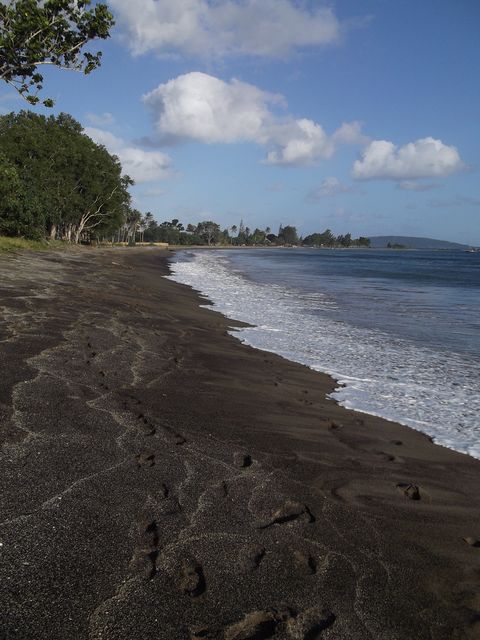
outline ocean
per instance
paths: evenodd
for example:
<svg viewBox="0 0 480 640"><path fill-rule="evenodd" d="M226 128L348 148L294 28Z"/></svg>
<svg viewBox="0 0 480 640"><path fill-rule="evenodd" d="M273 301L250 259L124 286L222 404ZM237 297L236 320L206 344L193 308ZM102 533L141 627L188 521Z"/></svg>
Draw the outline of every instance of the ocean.
<svg viewBox="0 0 480 640"><path fill-rule="evenodd" d="M428 434L437 443L480 459L480 254L456 251L322 250L298 249L187 250L177 252L171 263L173 280L189 285L208 297L216 309L228 317L246 322L253 326L232 331L233 335L252 346L271 352L329 374L338 381L338 388L331 396L343 406L396 421Z"/></svg>

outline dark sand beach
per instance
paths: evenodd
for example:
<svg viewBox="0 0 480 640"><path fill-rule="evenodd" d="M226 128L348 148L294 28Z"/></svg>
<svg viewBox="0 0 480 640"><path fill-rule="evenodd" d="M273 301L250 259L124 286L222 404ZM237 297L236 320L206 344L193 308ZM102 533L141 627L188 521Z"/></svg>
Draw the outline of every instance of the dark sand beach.
<svg viewBox="0 0 480 640"><path fill-rule="evenodd" d="M243 345L226 333L235 323L199 305L199 296L188 288L159 277L168 272L167 252L146 248L55 253L26 253L0 258L1 447L0 468L0 639L5 640L248 640L271 638L278 640L454 640L480 638L480 524L480 462L432 444L426 436L398 424L343 409L325 397L335 387L332 379L296 364Z"/></svg>

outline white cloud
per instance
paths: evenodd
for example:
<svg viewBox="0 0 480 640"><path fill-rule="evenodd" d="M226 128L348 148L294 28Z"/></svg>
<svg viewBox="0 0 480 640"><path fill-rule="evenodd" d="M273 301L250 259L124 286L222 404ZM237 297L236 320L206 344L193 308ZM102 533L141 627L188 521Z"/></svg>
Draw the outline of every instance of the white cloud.
<svg viewBox="0 0 480 640"><path fill-rule="evenodd" d="M291 116L280 117L272 111L272 106L286 105L282 96L266 92L252 85L234 79L229 82L225 82L213 76L198 72L192 72L178 77L160 85L153 91L143 97L144 102L151 110L154 118L156 131L162 142L192 140L209 144L224 143L252 142L267 148L266 164L295 165L309 164L320 158L328 158L332 156L337 145L343 142L358 140L361 135L358 123L345 123L330 137L319 124L309 119L296 119Z"/></svg>
<svg viewBox="0 0 480 640"><path fill-rule="evenodd" d="M96 114L91 112L86 114L86 118L90 123L96 127L109 126L114 124L115 120L114 116L110 112L105 112L102 114Z"/></svg>
<svg viewBox="0 0 480 640"><path fill-rule="evenodd" d="M357 121L354 121L349 123L343 123L339 129L334 133L333 138L335 142L346 144L355 144L364 145L370 143L370 138L362 133L361 128L361 123Z"/></svg>
<svg viewBox="0 0 480 640"><path fill-rule="evenodd" d="M234 79L229 83L204 73L192 72L169 81L143 97L144 101L153 112L157 131L162 136L183 139L191 139L206 143L226 143L248 141L261 142L265 136L265 128L270 118L268 104L282 101L280 97L263 91L252 85Z"/></svg>
<svg viewBox="0 0 480 640"><path fill-rule="evenodd" d="M107 131L91 127L87 127L83 130L89 136L98 144L102 144L107 148L109 152L117 156L121 162L124 172L134 179L138 183L164 180L172 175L171 160L169 156L158 151L147 151L130 145L120 138Z"/></svg>
<svg viewBox="0 0 480 640"><path fill-rule="evenodd" d="M466 168L455 147L446 145L441 141L428 136L399 148L389 141L383 140L376 140L371 142L362 154L362 159L354 162L353 173L354 177L362 180L377 179L410 180L426 178L444 177Z"/></svg>
<svg viewBox="0 0 480 640"><path fill-rule="evenodd" d="M269 133L267 141L277 147L268 153L265 163L277 165L299 165L308 164L319 158L328 158L332 156L335 150L334 140L328 136L321 125L307 119L299 119L285 122L278 122L266 128Z"/></svg>
<svg viewBox="0 0 480 640"><path fill-rule="evenodd" d="M243 55L273 57L283 57L300 48L333 44L340 40L342 28L332 9L327 6L307 7L306 3L290 0L189 0L110 0L133 55L139 55L151 51L161 54L178 53L212 59L229 55Z"/></svg>
<svg viewBox="0 0 480 640"><path fill-rule="evenodd" d="M319 186L311 190L307 196L307 201L312 202L316 202L322 198L331 197L346 193L350 193L356 190L352 187L344 184L335 177L326 177Z"/></svg>

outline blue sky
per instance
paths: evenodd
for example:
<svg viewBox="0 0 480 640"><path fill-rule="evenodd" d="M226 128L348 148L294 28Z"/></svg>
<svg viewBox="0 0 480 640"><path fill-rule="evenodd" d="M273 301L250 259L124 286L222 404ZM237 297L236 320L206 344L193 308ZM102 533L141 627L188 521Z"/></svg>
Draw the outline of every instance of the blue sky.
<svg viewBox="0 0 480 640"><path fill-rule="evenodd" d="M335 233L424 235L480 245L479 126L480 103L478 26L480 22L480 3L475 0L341 0L327 4L316 0L111 0L109 4L118 21L109 41L98 46L104 51L102 68L89 76L49 69L45 74L45 93L56 100L55 112L68 111L84 125L89 134L119 156L126 171L135 178L134 201L139 210L153 212L158 221L176 217L187 223L211 218L226 226L239 223L276 229L280 223L296 225L303 235L330 227ZM4 87L0 96L0 112L24 108L21 100Z"/></svg>

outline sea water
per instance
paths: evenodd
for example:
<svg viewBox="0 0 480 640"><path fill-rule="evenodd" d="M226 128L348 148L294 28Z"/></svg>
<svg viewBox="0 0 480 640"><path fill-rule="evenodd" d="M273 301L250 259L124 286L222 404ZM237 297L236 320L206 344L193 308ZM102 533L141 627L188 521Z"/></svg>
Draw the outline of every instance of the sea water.
<svg viewBox="0 0 480 640"><path fill-rule="evenodd" d="M480 254L457 251L429 251L293 249L179 250L172 261L172 279L191 286L209 298L216 309L230 318L246 322L253 326L234 330L232 334L252 346L271 352L329 374L338 381L338 388L331 396L345 407L391 419L426 433L440 444L480 459Z"/></svg>

